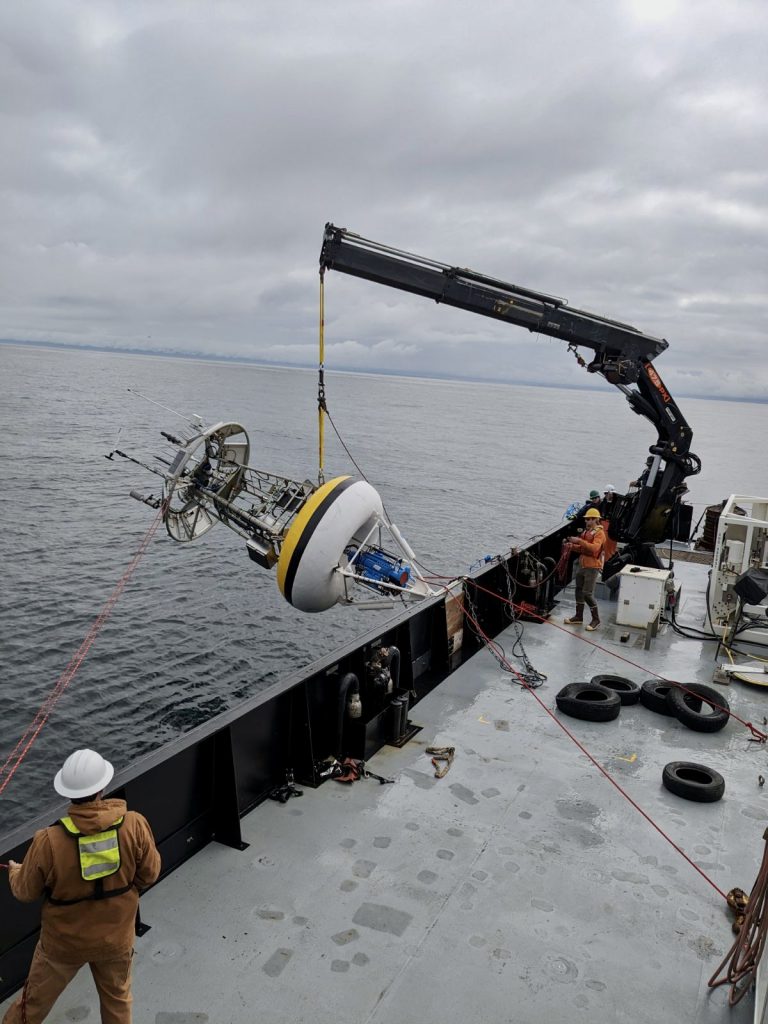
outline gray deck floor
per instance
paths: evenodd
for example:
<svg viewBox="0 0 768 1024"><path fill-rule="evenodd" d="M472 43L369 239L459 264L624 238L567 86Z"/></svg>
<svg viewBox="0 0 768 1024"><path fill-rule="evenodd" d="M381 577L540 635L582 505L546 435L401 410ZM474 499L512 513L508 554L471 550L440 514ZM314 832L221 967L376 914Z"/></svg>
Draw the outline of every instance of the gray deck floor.
<svg viewBox="0 0 768 1024"><path fill-rule="evenodd" d="M307 1022L317 1024L611 1022L631 1024L752 1021L753 996L729 1012L726 989L708 991L707 980L734 939L723 899L643 818L593 766L537 702L482 651L415 708L411 718L424 728L404 749L384 748L369 767L398 781L385 787L370 779L347 786L331 781L284 806L268 801L243 820L246 852L212 844L143 898L141 913L152 929L136 943L134 1021L158 1024ZM749 892L761 859L768 798L757 777L768 767L765 747L747 741L748 732L732 720L718 735L701 735L637 705L607 725L562 719L594 756L725 892L737 884ZM550 625L526 626L525 645L534 664L550 678L536 693L551 710L561 685L607 671L643 681L646 669L685 681L711 682L713 647L663 634L650 652L620 641L611 606L604 606L605 627L594 640L644 666L638 670ZM703 761L726 776L726 795L719 803L701 805L674 797L661 786L662 766L672 760ZM53 1023L99 1019L92 982L82 971L48 1019ZM762 724L768 692L738 685L723 688L740 716ZM456 759L446 778L436 780L425 747L431 744L456 746ZM701 598L707 569L685 566L685 603ZM508 652L513 644L509 632L500 639Z"/></svg>

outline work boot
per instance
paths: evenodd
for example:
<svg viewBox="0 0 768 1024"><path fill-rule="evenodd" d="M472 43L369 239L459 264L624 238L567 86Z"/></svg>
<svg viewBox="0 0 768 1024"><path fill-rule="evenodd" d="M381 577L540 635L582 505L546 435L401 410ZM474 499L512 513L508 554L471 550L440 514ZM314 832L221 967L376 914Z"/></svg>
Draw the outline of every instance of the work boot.
<svg viewBox="0 0 768 1024"><path fill-rule="evenodd" d="M583 618L584 604L577 604L575 614L571 617L564 620L564 624L583 624Z"/></svg>
<svg viewBox="0 0 768 1024"><path fill-rule="evenodd" d="M587 625L586 630L589 631L594 631L599 627L600 623L598 610L598 608L591 609L591 616L592 614L591 622Z"/></svg>

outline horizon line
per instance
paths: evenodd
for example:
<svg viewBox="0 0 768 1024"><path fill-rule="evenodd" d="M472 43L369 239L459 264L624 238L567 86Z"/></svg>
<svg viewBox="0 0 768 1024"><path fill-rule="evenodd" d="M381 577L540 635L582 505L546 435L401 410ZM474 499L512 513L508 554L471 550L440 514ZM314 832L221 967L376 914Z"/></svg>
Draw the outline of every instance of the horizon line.
<svg viewBox="0 0 768 1024"><path fill-rule="evenodd" d="M74 342L27 340L0 338L0 345L24 347L63 349L167 358L174 358L270 367L284 369L317 370L317 364L305 363L292 363L247 356L214 355L183 350L159 349L145 349L119 345L92 345ZM603 386L597 387L584 384L551 383L539 380L514 380L507 378L459 375L449 373L358 367L342 365L324 369L333 372L460 382L589 391L604 391ZM716 395L709 393L694 394L690 392L679 392L681 398L760 404L768 404L768 396L763 398L740 395Z"/></svg>

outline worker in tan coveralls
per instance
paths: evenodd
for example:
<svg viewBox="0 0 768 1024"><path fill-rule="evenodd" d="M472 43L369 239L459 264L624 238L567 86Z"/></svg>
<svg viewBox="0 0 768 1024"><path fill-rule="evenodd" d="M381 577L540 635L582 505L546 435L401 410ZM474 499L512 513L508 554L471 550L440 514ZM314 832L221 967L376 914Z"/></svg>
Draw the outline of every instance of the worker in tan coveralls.
<svg viewBox="0 0 768 1024"><path fill-rule="evenodd" d="M102 1024L131 1024L131 966L139 893L159 877L160 859L149 824L142 815L128 810L124 800L101 798L114 773L113 766L94 750L82 749L69 756L53 781L56 792L72 799L66 818L36 833L22 864L10 861L9 879L13 895L23 903L44 897L40 936L22 994L6 1013L2 1024L41 1024L60 994L82 966L88 964L98 991Z"/></svg>

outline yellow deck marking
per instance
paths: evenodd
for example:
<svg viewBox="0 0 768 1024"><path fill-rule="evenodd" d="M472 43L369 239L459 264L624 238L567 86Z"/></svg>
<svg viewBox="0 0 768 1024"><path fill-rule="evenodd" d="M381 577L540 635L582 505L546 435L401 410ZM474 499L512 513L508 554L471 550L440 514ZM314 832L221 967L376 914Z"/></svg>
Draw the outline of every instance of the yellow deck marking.
<svg viewBox="0 0 768 1024"><path fill-rule="evenodd" d="M630 757L625 757L617 756L617 759L625 761L629 763L633 763L637 758L637 754L633 753Z"/></svg>

